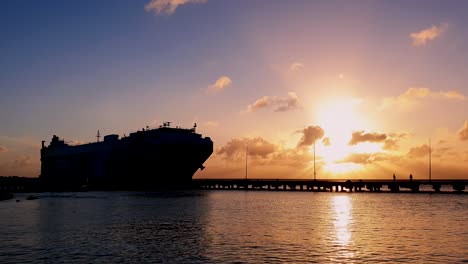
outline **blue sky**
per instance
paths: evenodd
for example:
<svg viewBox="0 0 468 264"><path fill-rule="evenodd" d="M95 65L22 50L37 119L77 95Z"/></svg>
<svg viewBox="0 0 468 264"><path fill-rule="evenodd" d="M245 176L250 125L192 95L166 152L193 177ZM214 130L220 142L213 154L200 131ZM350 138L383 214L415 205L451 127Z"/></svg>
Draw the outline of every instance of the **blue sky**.
<svg viewBox="0 0 468 264"><path fill-rule="evenodd" d="M317 116L321 104L334 98L358 99L357 115L369 125L365 127L348 127L352 131L362 130L372 133L403 133L413 135L402 142L400 152L385 155L405 155L412 148L422 146L428 137L452 140L461 162L466 158L456 134L463 128L468 109L466 100L448 96L448 92L454 91L463 96L468 95L468 30L467 3L460 1L228 1L221 0L193 1L153 0L162 4L181 2L171 14L144 9L151 1L7 1L2 2L0 12L0 93L0 145L9 150L0 152L0 174L38 175L40 141L56 134L76 143L92 141L97 130L122 134L149 125L155 125L168 120L189 128L195 120L204 134L213 138L217 148L222 148L234 138L262 138L284 151L293 147L301 135L295 132L307 126L321 125ZM399 102L410 98L404 94L412 88L425 88L413 98L426 100L405 112L380 112L382 101ZM226 165L226 158L215 153L210 160L212 167L220 167L206 176L235 173L237 164ZM414 46L410 34L429 30L434 26L441 31L432 39L426 39L425 45ZM206 92L223 75L232 82L215 93ZM297 107L290 107L287 111L275 112L273 105L295 100L291 92L297 97ZM266 97L270 107L248 112L248 106ZM29 160L25 166L16 166L15 160ZM371 170L366 162L361 169ZM334 161L347 160L341 156ZM307 170L301 167L299 175ZM348 139L350 132L342 137ZM383 152L373 149L365 151Z"/></svg>

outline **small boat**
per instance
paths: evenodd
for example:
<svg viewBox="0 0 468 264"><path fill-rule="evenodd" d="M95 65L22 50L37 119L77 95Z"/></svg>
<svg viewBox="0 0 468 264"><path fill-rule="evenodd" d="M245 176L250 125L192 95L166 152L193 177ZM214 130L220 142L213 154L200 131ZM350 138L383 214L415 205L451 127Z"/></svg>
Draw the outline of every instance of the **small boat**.
<svg viewBox="0 0 468 264"><path fill-rule="evenodd" d="M32 195L29 196L25 199L28 200L34 200L39 199L39 197Z"/></svg>

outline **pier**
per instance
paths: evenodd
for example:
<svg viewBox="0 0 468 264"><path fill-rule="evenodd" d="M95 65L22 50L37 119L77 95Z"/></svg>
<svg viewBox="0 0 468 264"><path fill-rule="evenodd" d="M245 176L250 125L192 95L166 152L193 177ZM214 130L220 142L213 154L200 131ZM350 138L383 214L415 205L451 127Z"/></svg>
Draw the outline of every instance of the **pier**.
<svg viewBox="0 0 468 264"><path fill-rule="evenodd" d="M13 176L5 177L0 176L0 192L10 192L14 193L23 192L37 192L41 190L41 188L39 178L33 178Z"/></svg>
<svg viewBox="0 0 468 264"><path fill-rule="evenodd" d="M461 193L468 194L467 190L468 180L464 179L422 180L394 180L372 179L353 179L349 180L337 179L322 179L318 180L308 179L193 179L191 186L196 189L219 190L287 191L326 192L383 192L400 193L404 192L419 193ZM17 192L38 192L45 191L41 186L38 178L12 177L0 177L0 191L16 193Z"/></svg>
<svg viewBox="0 0 468 264"><path fill-rule="evenodd" d="M468 193L465 191L468 180L453 179L435 180L393 180L371 179L354 179L350 180L328 179L317 180L299 179L194 179L193 182L195 186L201 189L218 190L240 190L273 191L295 191L318 192L383 192L398 193L402 192L421 193Z"/></svg>

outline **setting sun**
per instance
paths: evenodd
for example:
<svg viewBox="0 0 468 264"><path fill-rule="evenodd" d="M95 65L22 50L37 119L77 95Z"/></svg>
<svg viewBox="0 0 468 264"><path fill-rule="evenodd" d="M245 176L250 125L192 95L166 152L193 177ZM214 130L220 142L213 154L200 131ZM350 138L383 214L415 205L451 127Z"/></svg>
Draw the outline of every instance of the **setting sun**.
<svg viewBox="0 0 468 264"><path fill-rule="evenodd" d="M344 159L352 153L362 153L373 152L381 150L380 146L376 144L364 143L352 146L349 145L353 131L372 128L366 118L357 112L356 107L362 102L358 99L352 98L338 98L331 99L318 106L316 119L318 124L326 131L324 137L328 139L320 145L320 150L316 152L317 157L323 158L324 163L324 167L327 171L337 173L343 173L358 169L362 167L361 165L352 163L344 163Z"/></svg>

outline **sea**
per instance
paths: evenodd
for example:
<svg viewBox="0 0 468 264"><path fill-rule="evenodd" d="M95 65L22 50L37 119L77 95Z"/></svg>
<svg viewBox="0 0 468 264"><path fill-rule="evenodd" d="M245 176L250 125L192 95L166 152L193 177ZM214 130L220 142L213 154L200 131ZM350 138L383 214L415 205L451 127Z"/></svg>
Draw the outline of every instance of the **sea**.
<svg viewBox="0 0 468 264"><path fill-rule="evenodd" d="M228 190L201 190L196 191L146 192L103 192L41 193L33 194L40 199L26 200L30 194L17 194L14 199L0 202L0 263L464 263L468 263L468 194L362 193L292 192Z"/></svg>

